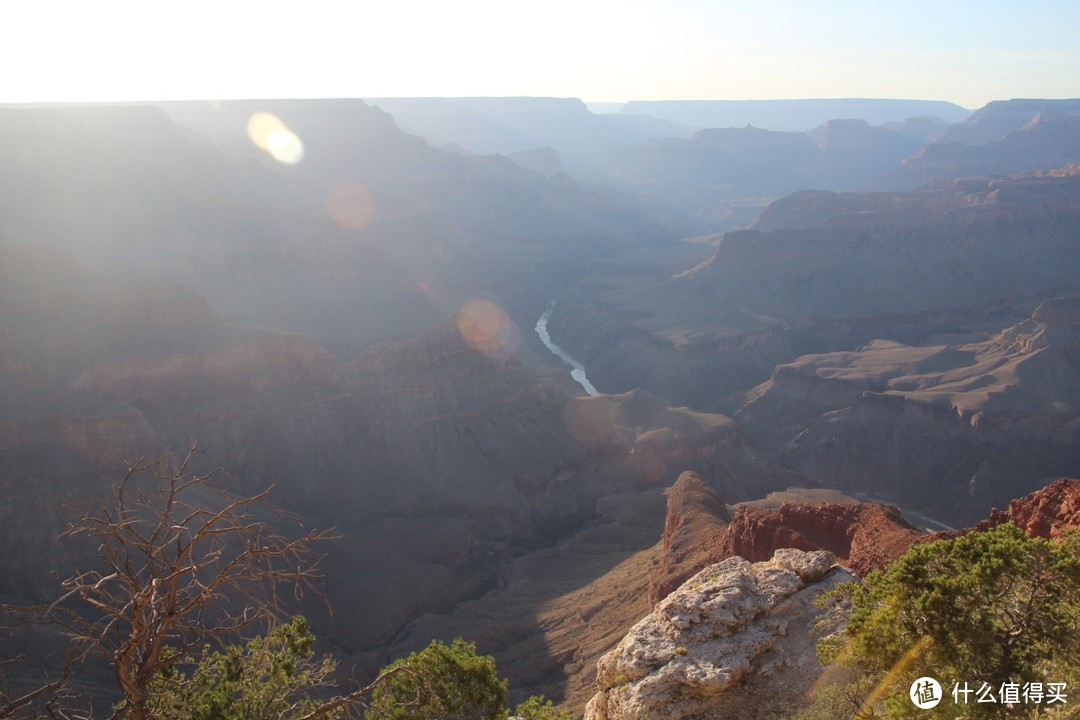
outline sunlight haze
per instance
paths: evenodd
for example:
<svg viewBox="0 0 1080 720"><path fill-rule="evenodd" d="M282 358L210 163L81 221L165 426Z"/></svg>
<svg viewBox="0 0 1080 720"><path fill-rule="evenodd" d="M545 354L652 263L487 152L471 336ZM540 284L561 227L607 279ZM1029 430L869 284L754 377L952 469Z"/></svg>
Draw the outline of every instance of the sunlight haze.
<svg viewBox="0 0 1080 720"><path fill-rule="evenodd" d="M720 99L826 97L913 97L948 100L974 109L991 100L1015 97L1063 97L1079 95L1080 53L1073 33L1080 20L1080 5L1062 1L872 4L842 0L827 3L773 2L745 3L649 0L533 3L472 0L456 3L428 2L195 2L172 4L109 0L98 3L37 2L7 8L0 54L7 70L0 101L16 102L264 97L556 96L618 102L634 99Z"/></svg>

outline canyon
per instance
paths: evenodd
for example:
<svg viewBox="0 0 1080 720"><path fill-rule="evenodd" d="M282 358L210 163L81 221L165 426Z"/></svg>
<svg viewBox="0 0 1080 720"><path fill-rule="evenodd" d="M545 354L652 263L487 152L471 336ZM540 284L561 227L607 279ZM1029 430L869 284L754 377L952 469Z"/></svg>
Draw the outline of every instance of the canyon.
<svg viewBox="0 0 1080 720"><path fill-rule="evenodd" d="M828 118L804 128L691 127L665 117L593 115L580 101L380 100L253 100L0 108L0 511L0 596L6 602L40 602L56 595L56 575L94 562L95 548L54 540L71 523L72 507L98 504L127 461L183 452L193 439L205 453L196 469L227 468L237 493L256 493L274 480L274 500L311 527L333 527L340 539L326 548L324 590L336 613L301 602L324 646L363 675L435 638L466 637L495 657L520 696L540 691L581 713L596 691L596 662L686 581L712 564L801 593L809 581L787 565L757 567L785 547L816 553L862 576L926 537L915 512L956 527L1013 520L1031 532L1052 535L1077 523L1075 484L1055 479L1080 475L1078 391L1080 181L1078 109L1068 102L1014 101L990 105L966 119ZM277 160L249 136L249 121L269 113L302 143L302 160ZM646 706L628 697L595 703L592 717L615 716L614 705ZM615 662L599 673L605 693L621 687Z"/></svg>

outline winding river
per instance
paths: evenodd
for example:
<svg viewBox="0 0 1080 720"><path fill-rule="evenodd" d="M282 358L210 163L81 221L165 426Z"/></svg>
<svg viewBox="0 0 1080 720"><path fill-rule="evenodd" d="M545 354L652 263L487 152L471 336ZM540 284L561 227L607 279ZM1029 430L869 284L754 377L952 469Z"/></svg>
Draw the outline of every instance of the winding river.
<svg viewBox="0 0 1080 720"><path fill-rule="evenodd" d="M600 394L587 378L584 366L573 358L561 348L552 341L547 329L547 324L555 305L555 301L552 301L538 320L535 327L535 331L545 346L566 365L570 367L572 379L582 386L589 395L594 396Z"/></svg>
<svg viewBox="0 0 1080 720"><path fill-rule="evenodd" d="M547 329L547 325L556 301L552 301L538 320L535 326L535 331L544 345L552 353L564 364L571 368L571 377L591 396L599 395L598 391L587 378L584 366L572 357L563 349L553 342ZM954 530L956 529L921 513L904 508L899 508L910 522L930 532L942 530ZM863 493L855 493L856 498L865 502L889 503L889 502Z"/></svg>

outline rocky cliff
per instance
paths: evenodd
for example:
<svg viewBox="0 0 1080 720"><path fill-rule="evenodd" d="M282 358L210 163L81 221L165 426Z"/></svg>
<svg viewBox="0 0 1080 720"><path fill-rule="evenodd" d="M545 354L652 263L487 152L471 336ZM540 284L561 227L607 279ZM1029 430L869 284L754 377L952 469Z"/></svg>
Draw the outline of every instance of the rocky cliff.
<svg viewBox="0 0 1080 720"><path fill-rule="evenodd" d="M649 601L654 604L664 597L700 568L716 560L713 549L724 544L732 514L713 489L706 485L696 473L684 472L667 491L667 508L661 544L662 552L660 566L653 571L649 591Z"/></svg>
<svg viewBox="0 0 1080 720"><path fill-rule="evenodd" d="M1061 479L1010 503L1006 511L994 510L988 518L963 531L926 534L909 527L893 508L861 503L792 503L771 499L740 505L733 516L697 476L685 472L668 492L668 517L660 550L660 564L667 572L671 559L686 559L694 569L677 580L671 593L662 593L651 611L597 662L596 691L585 710L587 720L628 720L645 716L669 718L697 717L742 718L750 705L766 717L783 717L803 705L807 693L823 670L814 653L816 638L838 629L840 620L822 615L811 603L817 594L855 576L837 568L825 572L837 558L826 549L806 551L786 547L838 547L849 556L845 565L862 564L861 574L897 558L912 544L986 529L1010 521L1032 536L1059 538L1064 531L1080 527L1080 479ZM708 561L700 551L692 557L683 552L697 541L716 550Z"/></svg>
<svg viewBox="0 0 1080 720"><path fill-rule="evenodd" d="M777 549L828 550L843 564L861 575L884 566L925 535L904 519L896 508L871 503L849 502L810 502L796 500L798 492L775 493L775 500L741 503L731 508L722 503L716 493L694 473L683 473L668 491L668 502L660 564L652 573L649 594L652 603L658 602L704 566L734 556L755 562L769 559Z"/></svg>
<svg viewBox="0 0 1080 720"><path fill-rule="evenodd" d="M1077 298L1067 297L1042 302L1030 317L980 342L918 347L878 340L855 351L809 356L777 368L771 379L745 396L737 415L750 435L773 461L840 489L867 491L907 507L918 508L956 526L977 522L993 508L1044 484L1046 478L1073 473L1080 462L1076 446L1080 392L1077 358Z"/></svg>
<svg viewBox="0 0 1080 720"><path fill-rule="evenodd" d="M597 662L597 692L586 708L585 720L626 720L645 717L673 720L686 717L743 718L749 705L764 716L785 709L811 685L821 666L812 652L817 635L828 631L817 625L823 611L813 605L814 597L853 576L834 566L835 558L826 551L778 550L770 561L753 563L734 557L703 569L657 605L652 612L632 627L621 642Z"/></svg>
<svg viewBox="0 0 1080 720"><path fill-rule="evenodd" d="M1005 511L993 509L989 517L968 530L951 533L937 533L933 537L953 537L963 532L985 530L1011 521L1030 536L1057 540L1067 531L1080 528L1080 479L1070 478L1061 478L1026 496L1010 501Z"/></svg>
<svg viewBox="0 0 1080 720"><path fill-rule="evenodd" d="M809 550L823 549L832 552L840 563L861 575L883 567L906 551L923 533L908 522L895 507L872 503L819 503L787 502L775 510L761 509L749 504L740 506L727 529L726 543L717 551L719 555L736 555L754 562L766 559L777 549L787 547Z"/></svg>

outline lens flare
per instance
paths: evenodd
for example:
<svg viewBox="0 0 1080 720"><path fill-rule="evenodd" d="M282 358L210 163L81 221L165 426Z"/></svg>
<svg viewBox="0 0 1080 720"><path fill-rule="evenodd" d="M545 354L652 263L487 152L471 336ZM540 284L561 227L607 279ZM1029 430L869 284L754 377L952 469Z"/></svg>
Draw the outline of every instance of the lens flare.
<svg viewBox="0 0 1080 720"><path fill-rule="evenodd" d="M438 296L424 280L416 279L414 282L414 286L424 294L429 300L433 301L437 300Z"/></svg>
<svg viewBox="0 0 1080 720"><path fill-rule="evenodd" d="M247 131L250 138L255 145L268 153L277 161L289 165L295 165L303 158L304 152L303 144L299 137L294 133L275 115L265 112L260 112L252 115L248 122Z"/></svg>
<svg viewBox="0 0 1080 720"><path fill-rule="evenodd" d="M616 429L612 419L614 409L611 399L604 397L590 398L570 398L564 407L563 422L568 432L578 441L587 444L593 444L613 440Z"/></svg>
<svg viewBox="0 0 1080 720"><path fill-rule="evenodd" d="M369 190L363 185L359 183L342 183L334 187L327 202L327 210L331 218L341 227L352 230L360 230L370 224L376 211L374 198Z"/></svg>
<svg viewBox="0 0 1080 720"><path fill-rule="evenodd" d="M632 465L643 482L650 485L658 483L665 479L667 475L668 465L663 456L656 451L649 448L634 448L632 452Z"/></svg>
<svg viewBox="0 0 1080 720"><path fill-rule="evenodd" d="M460 334L474 348L489 355L496 355L504 353L512 353L517 347L520 340L520 334L514 324L503 310L496 304L486 300L470 300L464 304L457 316L457 323Z"/></svg>

